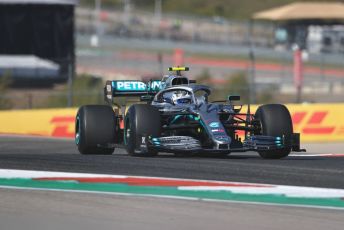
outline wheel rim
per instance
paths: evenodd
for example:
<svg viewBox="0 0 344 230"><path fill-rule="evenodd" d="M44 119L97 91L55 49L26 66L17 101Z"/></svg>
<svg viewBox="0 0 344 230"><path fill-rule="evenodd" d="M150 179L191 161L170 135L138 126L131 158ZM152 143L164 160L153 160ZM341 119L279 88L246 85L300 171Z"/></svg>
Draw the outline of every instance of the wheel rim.
<svg viewBox="0 0 344 230"><path fill-rule="evenodd" d="M75 134L75 141L76 145L79 145L80 141L80 120L79 116L77 116L76 121L76 126L75 131L76 129Z"/></svg>
<svg viewBox="0 0 344 230"><path fill-rule="evenodd" d="M131 129L129 119L128 117L125 121L124 134L124 143L126 146L130 137L130 133Z"/></svg>

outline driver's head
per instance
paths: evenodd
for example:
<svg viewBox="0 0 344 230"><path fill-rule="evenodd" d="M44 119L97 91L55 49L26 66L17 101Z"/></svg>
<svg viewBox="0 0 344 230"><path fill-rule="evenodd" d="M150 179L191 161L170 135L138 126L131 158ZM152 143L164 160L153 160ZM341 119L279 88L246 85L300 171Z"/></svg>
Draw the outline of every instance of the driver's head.
<svg viewBox="0 0 344 230"><path fill-rule="evenodd" d="M188 92L184 91L176 91L172 96L172 100L175 105L190 104L191 104L192 99L190 94Z"/></svg>

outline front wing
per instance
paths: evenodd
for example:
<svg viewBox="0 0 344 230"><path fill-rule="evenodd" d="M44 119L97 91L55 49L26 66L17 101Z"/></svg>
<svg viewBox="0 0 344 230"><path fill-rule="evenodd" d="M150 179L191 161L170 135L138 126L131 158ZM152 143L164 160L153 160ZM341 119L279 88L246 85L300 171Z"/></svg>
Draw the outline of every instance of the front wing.
<svg viewBox="0 0 344 230"><path fill-rule="evenodd" d="M141 146L142 150L147 149L152 149L156 150L160 152L179 153L228 153L235 152L258 151L271 151L286 148L291 148L293 151L298 152L305 151L304 149L300 149L300 137L299 133L295 133L290 137L277 137L258 135L252 136L248 136L243 142L243 146L239 148L231 148L227 146L224 148L215 149L213 148L203 148L198 140L192 137L186 136L153 137L149 136L145 138L145 143Z"/></svg>

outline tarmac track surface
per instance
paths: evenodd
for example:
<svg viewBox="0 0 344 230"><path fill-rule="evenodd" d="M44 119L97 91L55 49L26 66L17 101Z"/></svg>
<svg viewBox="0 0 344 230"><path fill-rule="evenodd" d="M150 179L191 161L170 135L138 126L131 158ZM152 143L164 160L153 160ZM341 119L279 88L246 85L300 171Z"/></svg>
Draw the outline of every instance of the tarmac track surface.
<svg viewBox="0 0 344 230"><path fill-rule="evenodd" d="M225 203L168 199L128 196L71 193L63 192L0 189L0 229L9 230L30 230L81 229L85 230L92 229L208 229L288 229L292 228L301 229L343 229L344 211L281 206L271 206L235 203ZM261 183L332 188L344 188L344 157L297 156L297 154L281 160L264 160L254 153L233 154L226 157L187 157L179 158L166 154L153 158L130 157L122 150L117 150L113 156L83 156L78 153L72 140L29 137L0 136L0 168L7 169L18 169L75 172L116 174L216 180ZM343 144L336 144L330 145L321 144L305 146L310 150L309 155L321 153L343 153Z"/></svg>
<svg viewBox="0 0 344 230"><path fill-rule="evenodd" d="M171 154L162 154L157 157L150 158L142 157L129 157L123 149L117 149L113 155L105 156L79 155L73 140L30 137L0 136L0 168L7 169L14 169L37 170L113 174L144 176L171 177L176 178L220 180L228 181L262 183L286 185L338 188L344 189L344 157L329 157L297 156L298 153L281 160L267 160L260 158L257 153L233 153L225 157L176 157ZM344 153L344 144L319 145L307 145L309 150L306 155L322 153L330 153L337 154Z"/></svg>

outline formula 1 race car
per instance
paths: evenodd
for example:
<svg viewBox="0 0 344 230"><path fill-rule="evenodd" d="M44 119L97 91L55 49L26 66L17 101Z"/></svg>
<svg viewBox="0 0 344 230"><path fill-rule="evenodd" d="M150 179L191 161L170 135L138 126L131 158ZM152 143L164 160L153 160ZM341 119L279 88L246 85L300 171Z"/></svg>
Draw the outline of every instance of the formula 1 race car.
<svg viewBox="0 0 344 230"><path fill-rule="evenodd" d="M234 152L257 151L261 157L277 159L285 157L292 151L304 151L300 146L300 135L294 132L290 113L284 105L278 104L267 104L258 107L255 114L251 114L249 105L246 113L241 113L242 105L234 105L233 101L240 101L240 96L231 95L224 101L209 102L208 97L211 93L211 89L204 85L197 85L195 81L190 80L181 74L181 71L187 71L188 67L172 67L168 69L177 73L165 76L160 81L153 81L145 82L133 80L119 81L107 81L104 90L105 101L110 105L86 105L79 108L76 118L75 133L75 141L80 154L112 154L115 148L123 146L130 155L137 156L154 156L161 152L167 152L176 154L205 153L227 154ZM132 104L127 110L126 105L120 105L115 102L116 97L135 97L140 98L140 103Z"/></svg>

